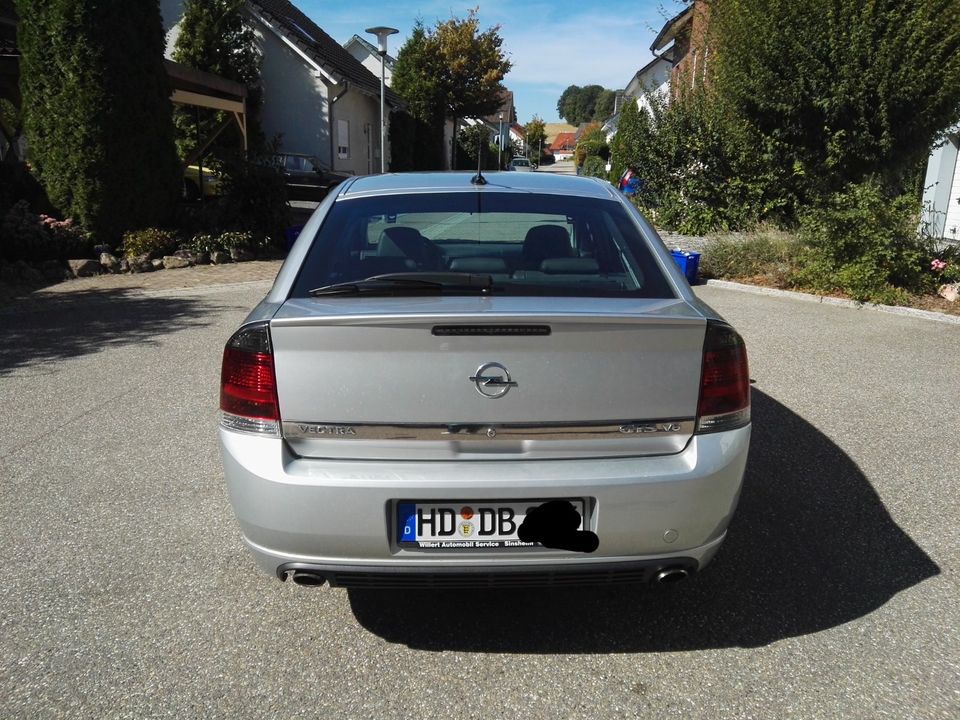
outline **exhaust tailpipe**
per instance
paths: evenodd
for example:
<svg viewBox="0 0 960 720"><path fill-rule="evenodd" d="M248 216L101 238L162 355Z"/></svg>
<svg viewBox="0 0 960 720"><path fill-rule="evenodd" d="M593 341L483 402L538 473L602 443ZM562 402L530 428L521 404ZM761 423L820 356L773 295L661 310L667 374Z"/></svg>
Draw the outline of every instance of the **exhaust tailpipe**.
<svg viewBox="0 0 960 720"><path fill-rule="evenodd" d="M669 567L660 571L655 577L656 583L660 585L675 584L684 580L688 577L689 573L684 567Z"/></svg>
<svg viewBox="0 0 960 720"><path fill-rule="evenodd" d="M302 586L322 586L326 581L324 575L316 572L304 570L297 570L292 573L292 578L295 583Z"/></svg>

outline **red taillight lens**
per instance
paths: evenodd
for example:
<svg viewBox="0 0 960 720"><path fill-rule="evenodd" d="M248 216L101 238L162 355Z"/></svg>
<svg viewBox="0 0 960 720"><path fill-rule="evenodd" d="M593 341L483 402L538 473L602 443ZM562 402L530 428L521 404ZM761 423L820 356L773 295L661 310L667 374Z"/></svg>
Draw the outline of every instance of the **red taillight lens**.
<svg viewBox="0 0 960 720"><path fill-rule="evenodd" d="M750 393L748 364L746 350L741 338L730 326L714 321L708 321L704 346L697 428L697 432L713 432L741 427L750 422Z"/></svg>
<svg viewBox="0 0 960 720"><path fill-rule="evenodd" d="M223 411L247 417L275 420L279 419L276 396L273 361L272 355L245 352L227 347L224 351L221 378L221 392L220 407Z"/></svg>
<svg viewBox="0 0 960 720"><path fill-rule="evenodd" d="M224 349L222 365L220 403L222 425L230 429L274 435L279 433L279 413L273 357L268 328L265 323L243 328L232 337Z"/></svg>

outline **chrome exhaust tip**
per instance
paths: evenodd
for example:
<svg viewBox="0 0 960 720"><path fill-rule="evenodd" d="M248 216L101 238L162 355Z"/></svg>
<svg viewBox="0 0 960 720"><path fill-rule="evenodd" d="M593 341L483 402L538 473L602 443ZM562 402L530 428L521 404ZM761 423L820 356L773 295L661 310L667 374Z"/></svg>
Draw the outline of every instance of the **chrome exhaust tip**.
<svg viewBox="0 0 960 720"><path fill-rule="evenodd" d="M678 583L686 579L689 575L688 570L682 567L670 567L659 571L655 577L656 583L662 585Z"/></svg>
<svg viewBox="0 0 960 720"><path fill-rule="evenodd" d="M317 572L301 570L297 570L292 572L292 578L295 583L302 586L322 586L326 581L325 576Z"/></svg>

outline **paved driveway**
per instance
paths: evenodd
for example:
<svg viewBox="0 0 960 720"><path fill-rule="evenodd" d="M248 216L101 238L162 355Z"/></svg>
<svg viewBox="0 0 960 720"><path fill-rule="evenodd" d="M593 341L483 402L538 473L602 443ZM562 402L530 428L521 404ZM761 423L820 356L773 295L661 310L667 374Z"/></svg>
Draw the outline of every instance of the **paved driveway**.
<svg viewBox="0 0 960 720"><path fill-rule="evenodd" d="M728 542L710 569L692 582L662 591L638 589L383 594L302 588L259 574L241 546L222 483L214 437L221 343L269 285L262 281L210 288L88 288L0 311L0 402L6 422L0 448L0 718L66 717L593 718L955 718L960 715L958 529L960 327L704 287L698 291L739 327L748 341L754 385L754 442L741 505Z"/></svg>

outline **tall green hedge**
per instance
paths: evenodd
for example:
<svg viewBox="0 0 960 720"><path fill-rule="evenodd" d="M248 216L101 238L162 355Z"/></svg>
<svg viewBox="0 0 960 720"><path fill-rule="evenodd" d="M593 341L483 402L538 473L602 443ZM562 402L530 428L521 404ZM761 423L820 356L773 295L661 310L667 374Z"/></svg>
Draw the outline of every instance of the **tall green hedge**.
<svg viewBox="0 0 960 720"><path fill-rule="evenodd" d="M66 215L72 216L101 240L115 241L128 229L160 224L171 215L181 186L180 171L174 148L169 84L163 63L165 41L158 0L15 0L20 19L21 87L30 159L54 204Z"/></svg>

